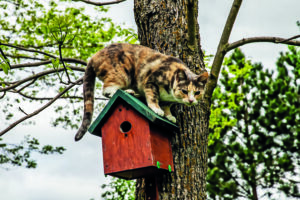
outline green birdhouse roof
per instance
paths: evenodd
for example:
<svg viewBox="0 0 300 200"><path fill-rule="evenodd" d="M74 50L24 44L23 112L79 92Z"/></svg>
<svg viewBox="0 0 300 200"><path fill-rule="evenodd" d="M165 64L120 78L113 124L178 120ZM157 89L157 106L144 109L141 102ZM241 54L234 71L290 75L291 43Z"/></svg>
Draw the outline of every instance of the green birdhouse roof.
<svg viewBox="0 0 300 200"><path fill-rule="evenodd" d="M90 127L88 131L93 134L99 136L101 136L101 128L105 122L108 117L110 117L111 113L110 111L121 101L124 101L131 106L138 112L148 120L152 123L165 128L169 130L175 131L179 130L178 126L166 119L160 116L155 113L147 106L145 104L135 97L127 93L122 90L118 90L113 96L105 107L95 120Z"/></svg>

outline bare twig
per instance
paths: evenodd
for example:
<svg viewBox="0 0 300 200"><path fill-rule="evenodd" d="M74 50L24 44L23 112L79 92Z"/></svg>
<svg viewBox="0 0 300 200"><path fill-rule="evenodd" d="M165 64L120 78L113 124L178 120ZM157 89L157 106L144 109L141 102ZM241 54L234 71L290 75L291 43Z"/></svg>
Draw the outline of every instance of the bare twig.
<svg viewBox="0 0 300 200"><path fill-rule="evenodd" d="M20 80L16 82L11 85L4 88L0 88L0 92L9 91L7 90L13 89L22 84L29 81L40 78L40 77L48 75L54 73L62 71L64 71L64 69L62 68L58 68L60 69L56 69L48 70L35 74L24 79ZM78 67L69 67L73 70L82 71L84 71L84 68Z"/></svg>
<svg viewBox="0 0 300 200"><path fill-rule="evenodd" d="M242 46L246 44L253 43L262 42L266 42L278 44L281 43L281 44L285 44L297 46L300 46L300 41L294 40L295 39L300 37L300 35L297 35L287 39L278 37L267 37L269 36L263 37L257 37L245 38L232 43L227 45L228 46L223 49L227 52L238 47Z"/></svg>
<svg viewBox="0 0 300 200"><path fill-rule="evenodd" d="M6 133L13 128L22 122L38 114L42 111L44 110L52 104L63 95L69 90L76 85L81 83L83 79L84 78L81 78L79 79L67 87L60 93L53 98L53 99L43 106L37 110L29 114L18 120L12 124L7 127L7 128L0 132L0 136L4 135Z"/></svg>
<svg viewBox="0 0 300 200"><path fill-rule="evenodd" d="M55 97L35 97L27 95L21 92L17 92L19 94L25 98L32 100L42 101L49 100L53 99ZM83 97L81 96L62 96L58 99L81 99L82 101ZM95 100L100 100L107 101L110 100L106 98L96 97ZM16 92L12 92L15 93L16 93Z"/></svg>
<svg viewBox="0 0 300 200"><path fill-rule="evenodd" d="M44 58L30 57L32 56L18 55L6 54L7 57L21 59L34 60L45 61L48 60Z"/></svg>
<svg viewBox="0 0 300 200"><path fill-rule="evenodd" d="M11 44L1 43L0 41L0 45L6 46L14 48L25 51L29 52L42 54L49 57L55 58L57 57L48 53L46 53L42 51L31 49L26 48L24 47L18 46Z"/></svg>
<svg viewBox="0 0 300 200"><path fill-rule="evenodd" d="M6 0L4 0L4 1L12 4L16 6L17 6L21 5L14 2Z"/></svg>
<svg viewBox="0 0 300 200"><path fill-rule="evenodd" d="M11 69L16 69L26 67L33 67L49 64L53 62L50 60L45 60L45 61L30 63L26 63L11 65ZM69 58L63 58L62 60L65 62L69 63L73 63L80 64L86 66L87 63L84 61L79 59ZM0 69L1 72L3 70L1 69Z"/></svg>
<svg viewBox="0 0 300 200"><path fill-rule="evenodd" d="M6 94L6 92L3 92L3 95L0 96L0 99L4 98L4 97Z"/></svg>
<svg viewBox="0 0 300 200"><path fill-rule="evenodd" d="M68 79L68 83L71 83L71 80L69 74L65 65L65 62L63 61L61 49L62 45L62 44L63 43L59 44L59 54L61 63L63 64L64 70L66 74Z"/></svg>
<svg viewBox="0 0 300 200"><path fill-rule="evenodd" d="M28 114L20 107L19 106L19 110L27 116Z"/></svg>
<svg viewBox="0 0 300 200"><path fill-rule="evenodd" d="M96 2L88 0L72 0L76 2L80 1L88 4L99 6L107 5L116 4L126 1L127 0L116 0L104 2Z"/></svg>
<svg viewBox="0 0 300 200"><path fill-rule="evenodd" d="M6 46L14 48L25 51L30 52L32 52L42 54L50 57L55 59L58 57L51 54L36 50L32 49L30 49L20 46L18 46L10 44L0 43L0 45ZM51 60L45 60L45 61L33 63L27 63L16 65L12 65L11 68L17 68L29 66L37 66L51 63ZM66 62L75 63L84 65L88 64L84 61L79 59L71 58L62 58L62 57L60 54L60 59L63 63L64 61ZM0 50L2 53L1 47ZM4 53L3 54L5 57ZM28 56L27 58L29 59ZM0 71L2 70L1 68ZM61 51L61 49L59 50ZM59 53L61 54L61 52Z"/></svg>
<svg viewBox="0 0 300 200"><path fill-rule="evenodd" d="M19 89L15 91L18 93L22 91L22 90L28 87L34 83L35 83L35 82L37 79L38 78L34 79L30 82Z"/></svg>
<svg viewBox="0 0 300 200"><path fill-rule="evenodd" d="M210 100L212 96L212 94L217 85L217 83L220 71L226 52L225 50L224 52L224 47L227 45L232 29L242 2L242 0L234 0L229 14L225 24L219 44L217 50L216 54L214 58L211 70L211 74L210 75L207 83L206 86L205 94L204 95L205 99Z"/></svg>
<svg viewBox="0 0 300 200"><path fill-rule="evenodd" d="M285 42L296 39L300 37L300 35L295 35L297 36L293 36L287 39L282 40L277 42L277 43L281 43Z"/></svg>

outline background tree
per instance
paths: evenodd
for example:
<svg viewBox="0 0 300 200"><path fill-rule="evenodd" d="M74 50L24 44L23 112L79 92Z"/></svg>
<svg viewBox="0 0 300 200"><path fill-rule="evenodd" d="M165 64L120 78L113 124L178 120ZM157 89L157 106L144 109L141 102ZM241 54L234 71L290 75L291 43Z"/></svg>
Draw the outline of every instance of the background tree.
<svg viewBox="0 0 300 200"><path fill-rule="evenodd" d="M128 180L116 178L112 178L108 184L103 184L101 187L106 190L106 191L102 193L101 198L101 199L108 200L134 200L135 198L135 188L136 182L132 180Z"/></svg>
<svg viewBox="0 0 300 200"><path fill-rule="evenodd" d="M21 122L37 114L57 100L64 98L70 100L65 105L73 105L72 103L78 102L81 98L77 91L80 84L83 68L78 66L87 64L84 60L91 54L97 51L101 45L107 43L115 36L123 37L128 42L132 38L130 30L122 30L117 28L110 23L111 28L103 26L102 21L111 22L107 19L98 19L90 23L91 18L83 14L83 10L71 8L58 7L55 2L51 0L49 7L33 1L13 1L6 1L3 7L3 18L14 12L18 25L0 21L4 31L0 45L5 67L1 67L9 74L2 81L2 97L8 101L7 93L15 93L31 100L49 100L47 104L36 111L29 114L21 108L22 112L25 116L11 125L0 133L2 135ZM295 37L286 39L271 37L260 37L248 38L229 44L228 40L242 0L234 0L231 11L229 15L214 59L210 77L207 86L204 101L194 107L189 108L182 106L177 106L175 111L180 131L173 139L174 162L176 170L174 174L163 176L159 181L160 199L205 199L206 195L207 147L209 114L211 97L216 86L222 63L225 55L228 51L245 44L255 42L272 42L299 45L299 41L294 41ZM137 23L139 39L142 45L148 46L162 52L179 57L194 71L198 73L205 71L200 41L199 27L197 22L198 6L198 1L194 0L166 1L141 1L135 0L135 18ZM64 107L64 115L54 122L63 122L67 126L76 128L79 120L78 113L78 107L70 108L72 114L67 113ZM142 181L138 181L137 190L137 199L143 198L144 185ZM39 97L39 92L46 88L52 96ZM25 67L24 73L18 73L19 77L13 76L12 72L20 70L20 67ZM34 11L37 7L42 11L43 15ZM34 75L24 74L29 69L29 73L35 70ZM83 2L100 5L102 4L83 0ZM100 13L104 9L100 7L95 9ZM30 64L24 64L24 59L30 60ZM62 111L62 107L57 107L56 112ZM34 66L42 66L32 70ZM109 3L114 3L122 1L112 1ZM52 93L48 88L53 88ZM64 15L58 15L63 11ZM12 65L8 71L8 65Z"/></svg>
<svg viewBox="0 0 300 200"><path fill-rule="evenodd" d="M209 198L214 199L234 199L243 198L257 200L266 195L270 199L278 199L280 194L284 193L288 197L300 197L300 170L300 148L300 89L299 85L300 77L300 49L289 45L289 51L281 54L277 62L276 70L264 69L261 64L252 64L238 48L225 62L219 86L215 91L213 97L210 132L220 139L212 140L208 150L209 155L208 186Z"/></svg>
<svg viewBox="0 0 300 200"><path fill-rule="evenodd" d="M9 169L13 166L17 166L19 167L24 166L27 168L36 168L37 166L37 162L32 157L32 153L37 153L47 155L51 154L56 153L62 154L66 149L63 147L54 147L50 145L45 145L41 147L38 140L35 138L28 136L26 136L23 141L19 144L16 144L0 143L0 167L4 169ZM2 141L2 138L0 138L0 141Z"/></svg>
<svg viewBox="0 0 300 200"><path fill-rule="evenodd" d="M1 17L0 24L2 28L0 37L1 57L7 62L1 62L0 69L6 73L0 76L1 89L0 87L1 99L7 103L1 105L1 110L5 114L7 123L9 126L0 133L2 135L9 130L20 123L39 113L59 99L64 102L64 106L56 106L54 110L61 115L53 121L53 126L61 125L77 129L82 116L78 114L81 109L81 104L75 104L82 101L80 84L80 78L83 74L86 61L89 57L107 44L115 41L126 42L135 42L136 38L132 29L123 29L119 26L115 26L109 18L100 18L100 14L108 9L101 7L95 7L95 13L101 13L93 17L89 16L83 8L74 6L71 7L61 1L58 6L57 1L42 1L18 0L13 3L8 1L1 4ZM48 102L39 109L30 113L20 105L26 102ZM24 115L12 124L10 120L18 114ZM9 23L8 19L12 12L15 18L15 23ZM9 108L14 107L19 107L19 113L12 113ZM106 100L98 94L98 100ZM98 83L98 88L102 85ZM60 15L63 11L64 15ZM101 105L101 102L96 104Z"/></svg>
<svg viewBox="0 0 300 200"><path fill-rule="evenodd" d="M18 0L16 1L0 1L0 99L0 119L7 127L1 126L1 131L8 131L15 126L26 120L26 124L32 125L35 121L29 121L31 117L37 115L55 102L59 101L53 108L58 114L52 118L52 125L76 129L81 119L81 109L82 105L81 86L75 83L83 74L87 59L95 52L102 48L108 43L119 41L135 43L137 38L132 29L124 29L114 24L111 19L101 16L109 10L103 7L97 7L89 9L95 11L95 15L90 16L84 8L77 5L69 5L63 1L46 1ZM38 163L35 159L35 154L62 154L66 149L60 146L56 147L49 145L41 145L37 139L28 135L19 143L10 143L0 137L0 167L4 169L10 169L14 166L23 166L27 168L36 168ZM106 100L99 95L97 107L101 108L104 104L101 100ZM100 82L96 87L101 87Z"/></svg>

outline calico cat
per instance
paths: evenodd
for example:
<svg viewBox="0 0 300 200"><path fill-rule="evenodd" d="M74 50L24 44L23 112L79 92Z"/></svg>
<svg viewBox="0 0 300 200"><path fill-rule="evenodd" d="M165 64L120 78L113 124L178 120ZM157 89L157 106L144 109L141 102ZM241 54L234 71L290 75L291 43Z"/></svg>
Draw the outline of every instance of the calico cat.
<svg viewBox="0 0 300 200"><path fill-rule="evenodd" d="M90 124L92 119L94 99L94 86L96 77L103 81L103 95L110 98L118 89L122 89L135 96L144 96L146 100L148 107L160 116L164 116L171 121L175 123L177 119L170 113L170 107L172 103L181 103L189 106L194 105L201 99L208 76L207 72L197 75L190 71L180 59L170 56L162 54L149 48L140 45L124 44L113 44L96 53L89 61L86 69L83 81L84 107L84 114L82 124L76 135L75 140L80 140L87 130ZM168 102L165 106L160 107L159 102Z"/></svg>

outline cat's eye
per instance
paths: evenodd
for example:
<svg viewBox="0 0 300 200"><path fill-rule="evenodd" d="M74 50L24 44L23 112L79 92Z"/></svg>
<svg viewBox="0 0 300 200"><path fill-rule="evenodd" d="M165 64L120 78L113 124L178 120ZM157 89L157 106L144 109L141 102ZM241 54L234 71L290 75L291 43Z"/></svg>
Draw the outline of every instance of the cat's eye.
<svg viewBox="0 0 300 200"><path fill-rule="evenodd" d="M200 91L197 91L193 94L198 95L200 94Z"/></svg>
<svg viewBox="0 0 300 200"><path fill-rule="evenodd" d="M181 93L188 94L188 91L183 89L181 91L183 92Z"/></svg>

